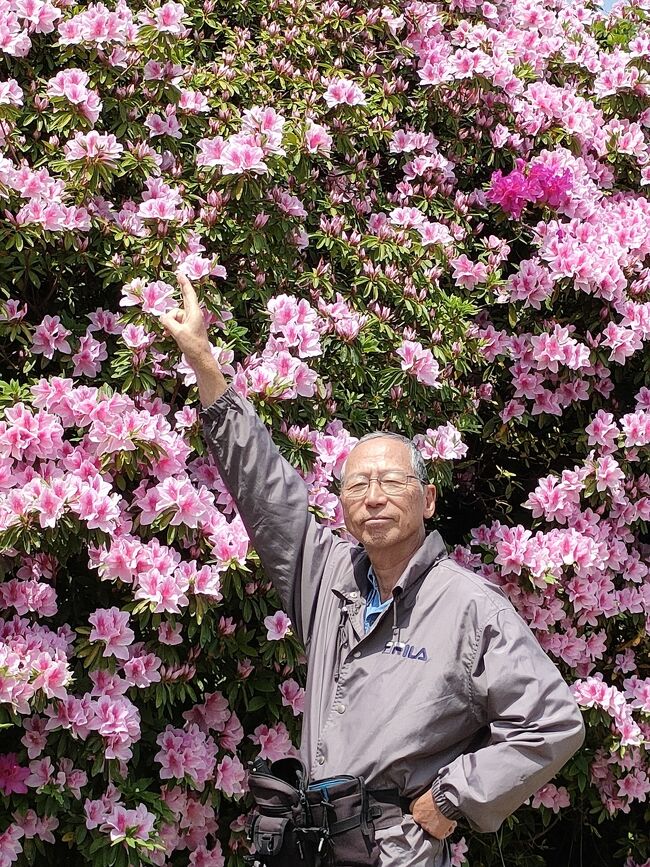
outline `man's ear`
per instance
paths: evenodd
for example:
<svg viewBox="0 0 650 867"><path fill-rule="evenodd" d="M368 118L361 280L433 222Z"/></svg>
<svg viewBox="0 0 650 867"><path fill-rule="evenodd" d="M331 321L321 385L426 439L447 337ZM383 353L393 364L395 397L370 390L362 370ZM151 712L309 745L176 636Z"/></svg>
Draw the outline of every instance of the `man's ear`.
<svg viewBox="0 0 650 867"><path fill-rule="evenodd" d="M437 492L435 485L431 484L426 485L424 490L425 494L425 501L424 518L426 519L430 518L434 515L435 511Z"/></svg>

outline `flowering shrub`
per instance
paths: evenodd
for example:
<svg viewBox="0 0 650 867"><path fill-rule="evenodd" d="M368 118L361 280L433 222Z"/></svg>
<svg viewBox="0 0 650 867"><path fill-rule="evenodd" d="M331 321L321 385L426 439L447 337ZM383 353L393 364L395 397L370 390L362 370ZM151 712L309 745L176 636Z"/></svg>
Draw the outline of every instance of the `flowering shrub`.
<svg viewBox="0 0 650 867"><path fill-rule="evenodd" d="M372 428L392 427L414 436L441 491L438 524L460 563L501 584L573 687L589 727L585 749L494 837L463 836L452 845L453 863L493 864L544 865L584 858L635 867L649 858L647 820L650 677L648 666L650 474L649 298L650 208L642 188L650 182L650 3L637 0L606 15L593 6L556 0L329 2L306 0L71 3L48 0L0 0L0 193L2 197L0 497L0 864L187 865L206 867L243 864L247 760L292 755L304 699L301 650L259 565L233 503L201 441L193 373L163 334L157 318L179 302L173 272L180 268L198 287L219 363L258 408L282 449L305 477L314 513L335 529L343 525L336 484L354 438Z"/></svg>

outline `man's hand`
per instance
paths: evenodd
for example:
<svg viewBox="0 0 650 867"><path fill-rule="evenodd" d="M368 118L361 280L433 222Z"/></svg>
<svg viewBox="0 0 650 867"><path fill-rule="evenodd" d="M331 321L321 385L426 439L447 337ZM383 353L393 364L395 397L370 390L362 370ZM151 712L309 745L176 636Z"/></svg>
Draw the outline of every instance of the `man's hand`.
<svg viewBox="0 0 650 867"><path fill-rule="evenodd" d="M227 384L213 356L205 322L194 288L186 276L177 272L177 277L183 300L183 307L174 309L160 316L160 321L164 329L173 337L188 363L192 368L196 376L200 399L203 406L209 406L227 390Z"/></svg>
<svg viewBox="0 0 650 867"><path fill-rule="evenodd" d="M173 309L167 313L160 316L160 322L168 333L173 337L187 361L191 366L194 359L202 358L211 354L211 348L204 319L195 290L189 280L184 274L177 272L176 276L180 287L183 301L183 307Z"/></svg>
<svg viewBox="0 0 650 867"><path fill-rule="evenodd" d="M457 823L443 815L434 801L431 791L427 791L421 796L412 802L410 808L415 822L426 832L433 837L441 840L452 834L456 827Z"/></svg>

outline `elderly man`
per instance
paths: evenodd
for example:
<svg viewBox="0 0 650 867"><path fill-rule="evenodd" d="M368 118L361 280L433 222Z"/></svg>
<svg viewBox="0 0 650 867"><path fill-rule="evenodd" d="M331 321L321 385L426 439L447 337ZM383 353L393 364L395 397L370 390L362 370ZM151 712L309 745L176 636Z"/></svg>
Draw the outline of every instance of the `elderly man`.
<svg viewBox="0 0 650 867"><path fill-rule="evenodd" d="M251 405L228 386L214 361L195 291L184 277L179 277L184 306L161 318L197 375L206 439L268 575L276 587L307 652L308 672L301 754L313 782L343 773L363 777L371 790L397 790L406 809L387 827L377 824L380 867L443 867L450 862L445 839L461 820L477 831L496 831L504 819L553 776L582 743L584 731L580 713L560 675L501 591L449 559L439 533L426 534L424 522L434 514L436 490L427 480L420 456L405 437L382 433L367 435L352 450L344 468L341 495L346 527L361 544L353 546L319 524L308 510L307 490L301 478L280 455Z"/></svg>

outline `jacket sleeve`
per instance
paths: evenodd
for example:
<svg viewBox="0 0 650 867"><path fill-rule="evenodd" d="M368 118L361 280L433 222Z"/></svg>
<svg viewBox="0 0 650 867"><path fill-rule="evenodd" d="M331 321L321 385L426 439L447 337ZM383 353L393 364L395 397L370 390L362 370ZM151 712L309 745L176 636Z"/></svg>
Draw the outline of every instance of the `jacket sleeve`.
<svg viewBox="0 0 650 867"><path fill-rule="evenodd" d="M319 524L308 509L308 493L304 481L293 467L282 457L251 404L230 387L216 402L201 412L204 436L225 484L236 503L244 525L259 556L265 572L279 593L293 626L303 643L308 638L312 616L328 556L335 545L348 545L327 528Z"/></svg>
<svg viewBox="0 0 650 867"><path fill-rule="evenodd" d="M504 820L538 789L550 780L584 742L584 726L580 711L560 673L539 645L529 628L511 607L499 611L490 617L480 636L469 679L470 696L479 722L489 729L486 745L474 752L462 755L441 769L432 787L433 796L441 811L450 818L465 818L473 829L481 832L496 831Z"/></svg>

